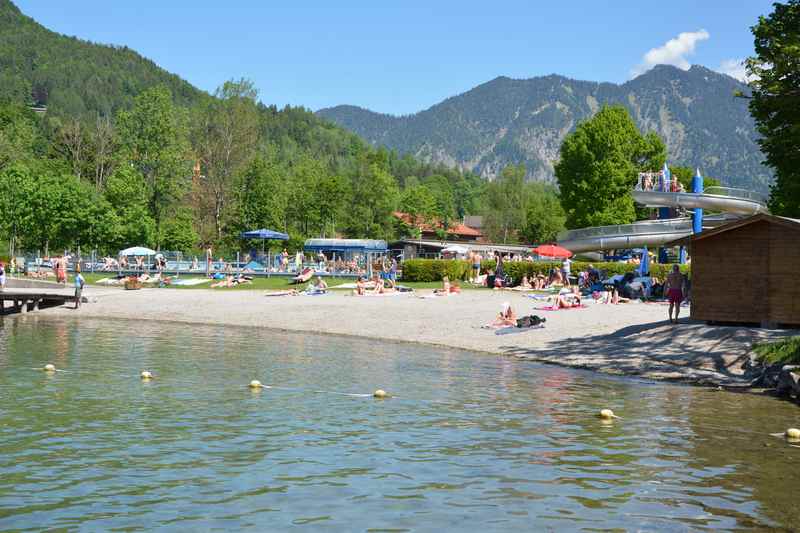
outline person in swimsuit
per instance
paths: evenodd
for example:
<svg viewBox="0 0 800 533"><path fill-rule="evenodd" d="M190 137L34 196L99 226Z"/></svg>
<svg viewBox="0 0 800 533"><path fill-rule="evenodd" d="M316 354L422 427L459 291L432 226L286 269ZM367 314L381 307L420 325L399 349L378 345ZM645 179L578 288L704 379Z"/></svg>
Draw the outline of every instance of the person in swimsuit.
<svg viewBox="0 0 800 533"><path fill-rule="evenodd" d="M556 297L555 308L560 309L566 309L576 307L581 307L582 303L579 288L575 287L571 289L563 288Z"/></svg>
<svg viewBox="0 0 800 533"><path fill-rule="evenodd" d="M667 289L667 294L669 302L669 321L677 324L680 307L683 297L684 278L680 271L679 266L675 264L665 283L665 289ZM673 307L675 311L675 317L673 321Z"/></svg>
<svg viewBox="0 0 800 533"><path fill-rule="evenodd" d="M481 262L480 255L476 252L471 252L473 275L473 279L477 279L480 275L480 270Z"/></svg>
<svg viewBox="0 0 800 533"><path fill-rule="evenodd" d="M517 327L517 318L515 313L511 307L510 302L504 302L501 307L501 311L491 325L495 327L506 327L510 326Z"/></svg>

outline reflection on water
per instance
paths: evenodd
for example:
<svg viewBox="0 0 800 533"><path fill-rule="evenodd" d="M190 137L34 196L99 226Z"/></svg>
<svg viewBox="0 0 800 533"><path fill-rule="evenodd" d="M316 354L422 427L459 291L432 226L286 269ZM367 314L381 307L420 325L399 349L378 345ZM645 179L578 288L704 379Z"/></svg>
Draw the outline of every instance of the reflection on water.
<svg viewBox="0 0 800 533"><path fill-rule="evenodd" d="M0 529L282 529L303 525L326 530L428 530L645 529L693 530L793 528L800 518L795 496L800 451L769 435L798 423L798 407L769 398L623 379L454 350L309 335L278 334L256 330L126 322L58 321L29 316L1 322L0 348ZM315 391L369 393L380 387L396 395L384 401ZM595 417L600 407L609 407L625 418L607 426ZM286 388L251 392L246 386L251 379ZM66 371L50 375L32 369L50 362ZM141 369L151 370L158 378L145 384L137 376Z"/></svg>

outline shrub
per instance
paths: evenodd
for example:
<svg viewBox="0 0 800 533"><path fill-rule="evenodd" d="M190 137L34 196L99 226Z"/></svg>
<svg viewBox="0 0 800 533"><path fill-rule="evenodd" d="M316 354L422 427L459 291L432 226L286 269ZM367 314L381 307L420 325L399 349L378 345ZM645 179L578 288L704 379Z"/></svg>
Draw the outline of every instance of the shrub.
<svg viewBox="0 0 800 533"><path fill-rule="evenodd" d="M424 282L441 281L444 276L448 276L452 280L464 280L468 278L471 266L469 262L461 260L442 260L420 259L411 259L404 262L402 268L403 281L409 281Z"/></svg>
<svg viewBox="0 0 800 533"><path fill-rule="evenodd" d="M414 259L403 262L403 280L424 282L439 281L446 275L452 280L457 279L463 280L469 277L471 270L470 262L459 260L444 260ZM561 268L561 262L540 262L519 261L517 262L504 262L504 272L513 278L515 284L519 282L523 276L531 277L537 274L548 275L552 268ZM614 262L573 262L571 269L573 273L586 271L590 263L608 277L634 271L639 265ZM650 274L663 280L672 268L672 264L650 264ZM495 268L495 261L484 261L481 265L481 272L485 274ZM681 265L681 272L688 275L690 272L689 265Z"/></svg>

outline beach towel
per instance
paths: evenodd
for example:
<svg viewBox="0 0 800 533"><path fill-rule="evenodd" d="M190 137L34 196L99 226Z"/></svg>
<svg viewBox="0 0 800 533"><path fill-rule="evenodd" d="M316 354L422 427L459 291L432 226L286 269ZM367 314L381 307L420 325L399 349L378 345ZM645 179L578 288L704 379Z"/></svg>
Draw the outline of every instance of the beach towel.
<svg viewBox="0 0 800 533"><path fill-rule="evenodd" d="M567 310L583 308L589 308L585 304L581 304L583 305L572 307L566 308L562 308L555 306L551 305L540 307L535 308L536 310L547 311L552 311Z"/></svg>
<svg viewBox="0 0 800 533"><path fill-rule="evenodd" d="M491 324L486 324L481 326L480 325L480 329L485 329L494 331L496 335L504 335L523 332L535 329L543 329L545 326L545 324L541 324L534 326L525 327L521 328L514 326L499 326Z"/></svg>
<svg viewBox="0 0 800 533"><path fill-rule="evenodd" d="M553 297L552 296L552 295L539 294L535 294L531 295L526 293L525 297L540 301L545 301Z"/></svg>
<svg viewBox="0 0 800 533"><path fill-rule="evenodd" d="M211 279L201 278L191 278L189 279L174 279L171 281L171 285L182 286L191 286L198 285L206 283L210 283Z"/></svg>

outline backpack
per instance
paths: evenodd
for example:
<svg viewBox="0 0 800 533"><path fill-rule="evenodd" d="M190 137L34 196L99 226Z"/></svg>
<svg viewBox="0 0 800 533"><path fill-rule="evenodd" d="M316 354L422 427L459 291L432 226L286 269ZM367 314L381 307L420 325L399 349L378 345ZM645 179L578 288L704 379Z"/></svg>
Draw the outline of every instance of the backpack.
<svg viewBox="0 0 800 533"><path fill-rule="evenodd" d="M517 320L517 328L527 328L531 327L538 326L546 321L546 319L535 315L531 315L522 317Z"/></svg>

